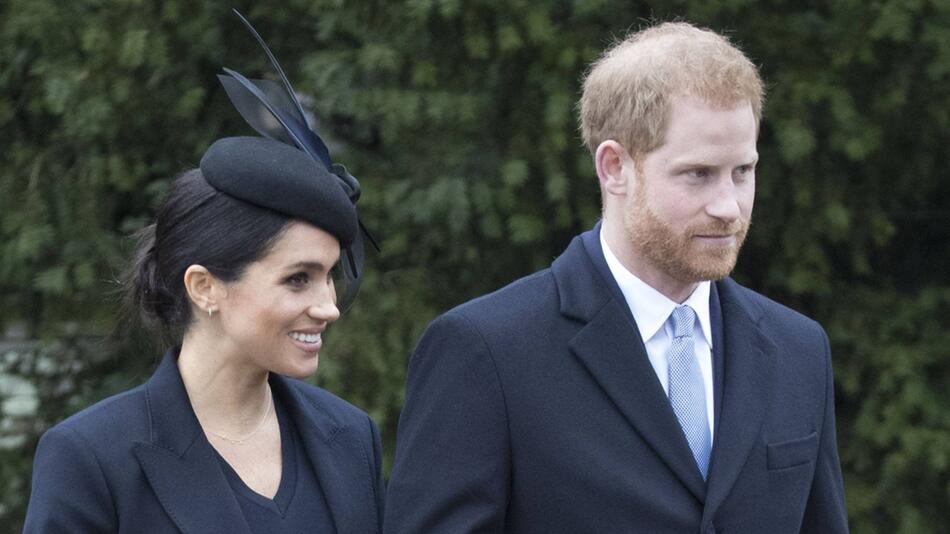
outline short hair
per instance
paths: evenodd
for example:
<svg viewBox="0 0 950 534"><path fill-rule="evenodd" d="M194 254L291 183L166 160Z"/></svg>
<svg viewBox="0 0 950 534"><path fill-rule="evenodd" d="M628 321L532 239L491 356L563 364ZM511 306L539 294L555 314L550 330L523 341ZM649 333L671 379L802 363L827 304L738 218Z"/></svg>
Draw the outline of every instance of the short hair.
<svg viewBox="0 0 950 534"><path fill-rule="evenodd" d="M678 96L695 96L717 105L729 105L749 101L758 129L764 98L763 84L756 67L738 48L722 35L682 22L662 24L638 31L606 50L592 66L584 81L580 105L580 118L583 140L593 155L604 140L612 139L620 143L637 161L663 144L668 123L671 100Z"/></svg>

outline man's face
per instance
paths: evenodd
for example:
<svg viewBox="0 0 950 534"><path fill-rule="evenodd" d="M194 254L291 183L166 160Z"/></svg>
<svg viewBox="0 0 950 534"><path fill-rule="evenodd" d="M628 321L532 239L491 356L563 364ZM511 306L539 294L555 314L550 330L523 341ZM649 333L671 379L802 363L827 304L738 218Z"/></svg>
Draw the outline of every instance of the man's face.
<svg viewBox="0 0 950 534"><path fill-rule="evenodd" d="M646 155L638 165L625 167L634 170L628 180L631 189L627 195L623 214L626 236L633 250L641 278L675 286L723 278L732 271L750 224L754 200L757 131L752 109L748 103L727 107L714 106L696 97L679 97L672 101L670 118L664 144Z"/></svg>

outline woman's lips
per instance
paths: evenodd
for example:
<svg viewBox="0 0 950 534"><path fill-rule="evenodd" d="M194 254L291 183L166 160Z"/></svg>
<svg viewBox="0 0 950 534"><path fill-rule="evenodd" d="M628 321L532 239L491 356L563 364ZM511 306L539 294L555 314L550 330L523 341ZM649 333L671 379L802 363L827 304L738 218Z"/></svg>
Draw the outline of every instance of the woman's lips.
<svg viewBox="0 0 950 534"><path fill-rule="evenodd" d="M318 332L315 333L299 331L295 331L288 334L293 343L306 352L318 352L322 345L322 334Z"/></svg>

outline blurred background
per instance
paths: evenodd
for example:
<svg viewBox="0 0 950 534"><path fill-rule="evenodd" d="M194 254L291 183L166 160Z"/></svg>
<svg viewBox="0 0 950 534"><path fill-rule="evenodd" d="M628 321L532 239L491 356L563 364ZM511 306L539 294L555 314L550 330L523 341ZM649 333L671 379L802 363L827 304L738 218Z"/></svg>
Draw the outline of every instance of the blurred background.
<svg viewBox="0 0 950 534"><path fill-rule="evenodd" d="M0 531L19 532L29 492L32 457L38 437L47 427L90 403L146 380L163 350L142 333L112 336L119 321L117 278L128 260L131 233L148 223L173 176L197 163L206 147L218 137L253 133L233 109L214 76L226 65L254 78L270 71L265 56L230 10L236 6L256 25L313 111L317 130L331 139L335 156L363 183L362 215L382 245L382 254L369 254L365 284L353 310L331 329L315 382L369 411L382 428L389 470L409 354L427 322L444 310L550 264L574 235L599 219L597 177L578 133L575 106L584 69L609 43L652 20L684 19L726 33L760 66L769 90L759 145L758 194L753 227L735 275L739 281L822 322L831 337L837 384L838 436L854 533L950 533L950 184L947 157L950 140L950 3L944 0L707 1L515 0L284 0L275 8L262 3L179 0L3 0L0 4Z"/></svg>

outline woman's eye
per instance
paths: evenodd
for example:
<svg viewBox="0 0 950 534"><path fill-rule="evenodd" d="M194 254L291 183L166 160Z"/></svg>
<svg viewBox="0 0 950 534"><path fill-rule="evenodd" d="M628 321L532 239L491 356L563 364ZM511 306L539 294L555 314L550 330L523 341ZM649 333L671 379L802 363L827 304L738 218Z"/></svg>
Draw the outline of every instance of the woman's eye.
<svg viewBox="0 0 950 534"><path fill-rule="evenodd" d="M286 283L294 287L301 287L307 285L309 282L309 276L305 273L297 273L290 276L286 279Z"/></svg>

